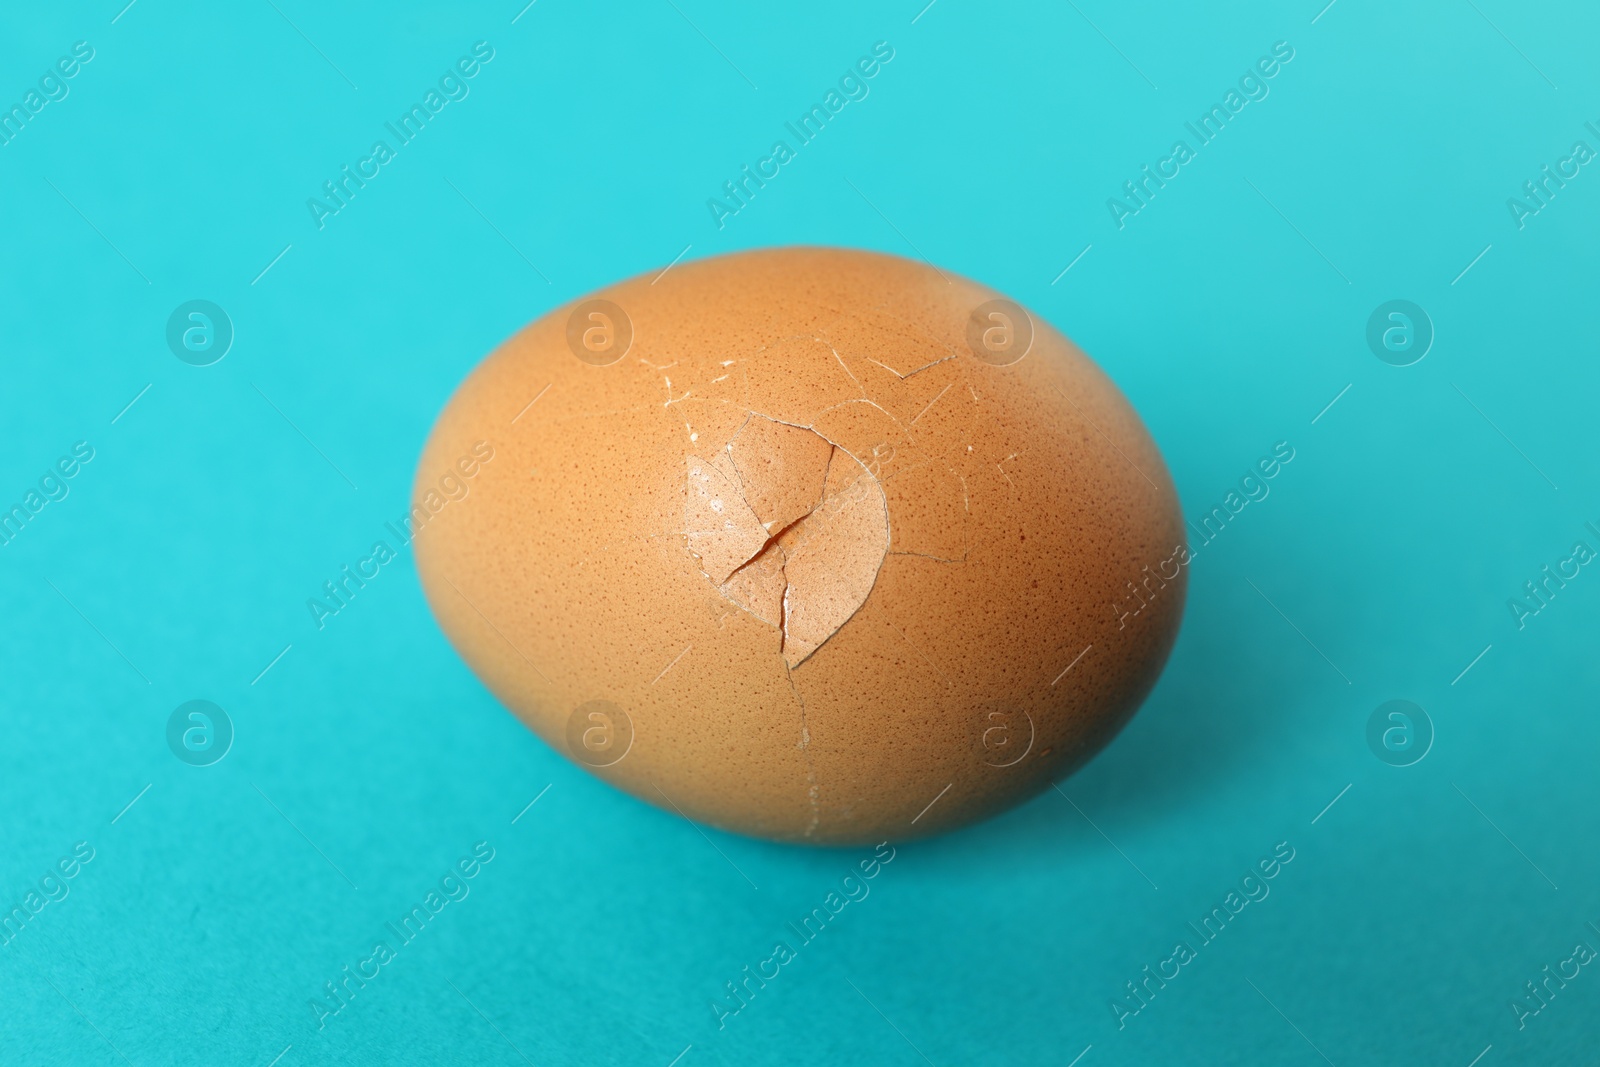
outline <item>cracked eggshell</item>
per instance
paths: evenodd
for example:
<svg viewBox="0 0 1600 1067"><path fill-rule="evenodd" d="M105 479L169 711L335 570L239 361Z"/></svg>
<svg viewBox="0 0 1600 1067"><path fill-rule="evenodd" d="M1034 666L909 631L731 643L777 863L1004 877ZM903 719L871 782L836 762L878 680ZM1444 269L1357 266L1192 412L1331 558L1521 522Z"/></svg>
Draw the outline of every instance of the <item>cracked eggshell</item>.
<svg viewBox="0 0 1600 1067"><path fill-rule="evenodd" d="M745 834L819 845L917 837L973 821L1019 802L1085 762L1119 730L1152 686L1178 633L1188 557L1176 494L1156 445L1116 386L1064 336L986 287L895 256L806 246L726 255L627 280L545 315L504 344L471 374L440 416L419 465L416 551L425 593L445 633L484 683L541 737L600 777L663 809ZM463 498L424 497L450 471L462 474Z"/></svg>

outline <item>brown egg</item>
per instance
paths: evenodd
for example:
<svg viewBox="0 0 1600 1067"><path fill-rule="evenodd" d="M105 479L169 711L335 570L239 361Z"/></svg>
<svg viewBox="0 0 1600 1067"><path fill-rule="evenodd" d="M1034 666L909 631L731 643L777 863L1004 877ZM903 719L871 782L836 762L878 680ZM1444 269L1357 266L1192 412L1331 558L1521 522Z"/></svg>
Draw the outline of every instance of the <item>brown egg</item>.
<svg viewBox="0 0 1600 1067"><path fill-rule="evenodd" d="M418 469L415 547L426 595L444 631L483 682L545 741L634 796L699 822L778 840L826 845L923 836L998 813L1080 766L1118 731L1153 685L1180 626L1188 558L1177 497L1159 451L1128 402L1091 360L1042 320L981 285L903 258L851 250L799 247L724 255L624 281L538 319L474 370L438 419Z"/></svg>

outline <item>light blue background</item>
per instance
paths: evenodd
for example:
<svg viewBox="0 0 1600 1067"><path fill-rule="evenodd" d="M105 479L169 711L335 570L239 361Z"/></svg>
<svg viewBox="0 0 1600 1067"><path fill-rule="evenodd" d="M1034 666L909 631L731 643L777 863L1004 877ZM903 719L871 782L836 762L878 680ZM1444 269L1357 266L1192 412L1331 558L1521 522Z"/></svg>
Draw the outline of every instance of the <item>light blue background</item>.
<svg viewBox="0 0 1600 1067"><path fill-rule="evenodd" d="M76 0L0 14L0 102L15 102L78 39L96 56L1 153L0 501L9 507L78 439L96 456L0 555L0 904L16 902L79 840L97 855L0 955L0 1063L511 1064L933 1064L1368 1063L1580 1063L1597 1055L1600 975L1588 966L1520 1029L1508 1002L1600 925L1596 616L1600 578L1586 568L1519 632L1506 601L1600 522L1594 321L1600 179L1589 166L1519 231L1505 202L1600 121L1596 16L1583 5L1475 0L1212 5L817 3L778 10L705 0L578 3L346 4ZM917 254L1009 293L1073 336L1128 393L1164 450L1191 519L1219 503L1250 464L1286 439L1297 457L1193 564L1188 615L1170 666L1141 714L1087 770L1042 797L988 824L900 850L857 902L719 1032L708 1004L866 853L805 851L707 832L616 793L546 747L496 704L441 638L406 552L319 633L303 604L404 512L420 443L451 390L494 345L559 302L674 259L800 241ZM720 231L704 203L880 39L896 56L811 146ZM479 39L496 57L323 231L304 204ZM497 856L400 957L319 1032L307 1003L481 839ZM1280 40L1294 61L1122 231L1104 204ZM1296 859L1123 1030L1108 1004L1282 840ZM238 737L215 767L186 767L165 746L166 716L194 697L225 707ZM1368 313L1395 297L1421 304L1438 332L1425 360L1395 369L1365 347ZM164 345L168 313L195 297L227 308L238 336L213 367L184 365ZM1367 749L1367 716L1392 697L1425 707L1438 735L1425 760L1395 769Z"/></svg>

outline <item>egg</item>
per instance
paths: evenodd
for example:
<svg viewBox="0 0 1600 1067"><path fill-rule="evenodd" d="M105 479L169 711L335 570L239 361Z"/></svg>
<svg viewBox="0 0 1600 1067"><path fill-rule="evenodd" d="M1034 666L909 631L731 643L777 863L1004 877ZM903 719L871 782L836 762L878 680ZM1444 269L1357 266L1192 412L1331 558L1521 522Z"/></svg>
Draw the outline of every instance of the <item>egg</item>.
<svg viewBox="0 0 1600 1067"><path fill-rule="evenodd" d="M1153 685L1177 636L1189 561L1175 489L1158 449L1130 404L1095 363L1041 318L986 287L921 262L866 251L792 246L680 263L612 285L539 318L492 353L450 398L428 440L417 471L414 545L425 595L446 636L489 690L547 743L612 785L692 821L778 841L831 845L903 840L974 822L1022 801L1082 765L1123 727Z"/></svg>

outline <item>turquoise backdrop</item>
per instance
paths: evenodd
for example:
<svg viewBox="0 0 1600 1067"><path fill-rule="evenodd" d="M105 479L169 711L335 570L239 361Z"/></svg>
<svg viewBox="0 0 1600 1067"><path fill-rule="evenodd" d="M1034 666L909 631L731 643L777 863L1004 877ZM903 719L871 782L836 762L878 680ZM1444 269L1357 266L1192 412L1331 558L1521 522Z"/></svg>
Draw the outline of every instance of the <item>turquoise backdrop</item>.
<svg viewBox="0 0 1600 1067"><path fill-rule="evenodd" d="M0 544L0 1062L7 1064L1051 1064L1580 1064L1600 1056L1600 786L1600 594L1595 321L1600 223L1600 20L1591 4L1465 0L1186 4L895 2L756 5L697 0L311 4L305 0L68 0L0 12L0 505L9 521ZM921 257L1005 291L1071 335L1131 397L1166 454L1190 521L1229 516L1192 564L1189 609L1172 661L1141 714L1087 769L1006 816L932 841L896 844L869 887L735 1014L727 990L872 851L795 850L700 829L612 790L547 747L498 706L442 638L405 549L320 631L305 603L404 513L421 442L452 389L493 346L543 312L618 278L705 256L786 242L850 245ZM734 202L723 189L784 139L793 151L756 195ZM836 89L837 114L806 144L785 129ZM1240 479L1281 445L1295 457L1251 500ZM433 894L438 911L409 943L388 928ZM870 79L842 81L875 48L890 55Z"/></svg>

